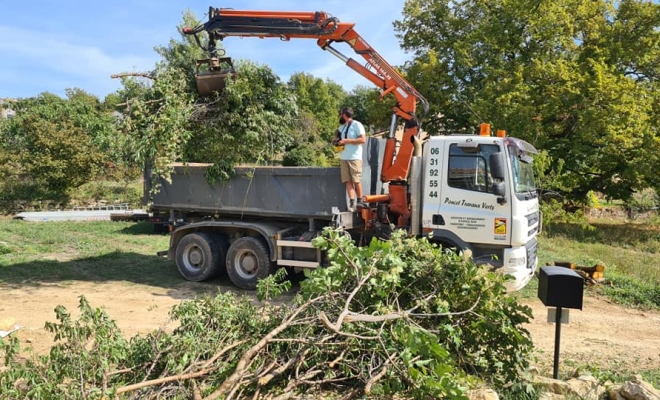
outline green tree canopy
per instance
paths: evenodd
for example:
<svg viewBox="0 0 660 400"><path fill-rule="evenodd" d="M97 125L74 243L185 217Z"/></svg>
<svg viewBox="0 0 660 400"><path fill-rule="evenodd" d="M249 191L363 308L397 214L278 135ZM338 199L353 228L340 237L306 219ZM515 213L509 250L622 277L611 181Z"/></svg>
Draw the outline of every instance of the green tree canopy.
<svg viewBox="0 0 660 400"><path fill-rule="evenodd" d="M392 108L396 102L395 96L389 95L381 99L380 91L374 86L357 85L348 95L345 101L345 105L353 108L355 114L355 118L364 124L366 129L372 128L376 132L385 130L389 130L392 114Z"/></svg>
<svg viewBox="0 0 660 400"><path fill-rule="evenodd" d="M293 146L284 157L284 165L327 165L334 156L330 144L338 124L338 115L346 94L343 88L330 80L324 80L307 73L300 72L292 75L287 84L295 96L295 100L300 112L294 131L295 141Z"/></svg>
<svg viewBox="0 0 660 400"><path fill-rule="evenodd" d="M657 174L651 173L658 167L659 133L654 121L658 119L660 56L660 5L649 1L627 0L616 2L605 0L590 1L562 0L547 2L528 0L469 0L459 1L437 0L407 0L402 19L394 23L404 48L414 52L416 58L407 66L408 78L431 101L433 117L426 121L425 128L433 133L472 131L480 122L488 122L549 151L551 169L561 160L562 170L560 186L575 199L583 199L590 190L598 191L614 198L626 199L636 190L652 184L658 187Z"/></svg>
<svg viewBox="0 0 660 400"><path fill-rule="evenodd" d="M70 190L87 182L99 172L105 160L104 154L100 147L103 138L108 136L112 130L112 122L96 98L78 89L67 90L68 100L46 92L34 98L21 99L11 105L16 112L15 117L8 121L0 136L0 169L2 200L52 200L63 201L67 200Z"/></svg>
<svg viewBox="0 0 660 400"><path fill-rule="evenodd" d="M314 134L318 135L329 142L338 124L338 113L344 98L346 94L340 86L328 80L324 80L307 73L299 72L291 76L288 83L293 92L296 96L297 104L301 111L305 111L311 114L318 122L319 131Z"/></svg>
<svg viewBox="0 0 660 400"><path fill-rule="evenodd" d="M298 112L294 96L288 88L270 68L246 60L236 63L237 74L227 84L223 92L217 95L212 104L197 104L193 115L191 140L186 145L184 154L186 159L193 161L213 162L222 169L217 171L229 171L236 165L243 163L254 163L267 164L284 151L293 141L292 133Z"/></svg>

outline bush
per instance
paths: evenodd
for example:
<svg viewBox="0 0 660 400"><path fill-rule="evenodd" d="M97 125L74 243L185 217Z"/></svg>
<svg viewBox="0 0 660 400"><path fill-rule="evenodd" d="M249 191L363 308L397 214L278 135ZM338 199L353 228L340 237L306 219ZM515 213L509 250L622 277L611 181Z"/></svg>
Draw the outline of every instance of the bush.
<svg viewBox="0 0 660 400"><path fill-rule="evenodd" d="M583 229L590 230L594 229L588 222L588 220L582 209L571 206L564 201L563 201L552 198L541 202L540 207L543 219L543 226L548 226L560 224L575 224Z"/></svg>
<svg viewBox="0 0 660 400"><path fill-rule="evenodd" d="M306 145L300 145L285 153L283 157L282 166L313 166L317 165L316 158L315 154L312 148Z"/></svg>
<svg viewBox="0 0 660 400"><path fill-rule="evenodd" d="M651 188L648 188L641 191L635 192L633 194L629 200L625 204L626 209L632 211L642 213L649 211L654 208L658 205L658 196L655 190Z"/></svg>

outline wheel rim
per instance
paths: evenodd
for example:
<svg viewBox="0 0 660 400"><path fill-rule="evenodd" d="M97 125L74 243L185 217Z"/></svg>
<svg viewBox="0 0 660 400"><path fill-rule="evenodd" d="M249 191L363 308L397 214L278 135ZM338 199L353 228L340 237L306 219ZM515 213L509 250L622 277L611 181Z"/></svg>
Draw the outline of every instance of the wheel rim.
<svg viewBox="0 0 660 400"><path fill-rule="evenodd" d="M183 256L183 263L185 268L192 271L197 271L201 269L204 262L204 254L201 248L195 244L191 244L185 248Z"/></svg>
<svg viewBox="0 0 660 400"><path fill-rule="evenodd" d="M246 279L250 279L254 277L257 273L258 267L258 259L255 253L249 250L242 250L235 255L234 259L235 271L241 278Z"/></svg>

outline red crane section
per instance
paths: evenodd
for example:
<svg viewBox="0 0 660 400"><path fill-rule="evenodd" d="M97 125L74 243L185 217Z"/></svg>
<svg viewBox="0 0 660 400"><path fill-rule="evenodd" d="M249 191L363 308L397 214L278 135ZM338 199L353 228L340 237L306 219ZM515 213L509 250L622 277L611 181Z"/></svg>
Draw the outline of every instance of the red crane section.
<svg viewBox="0 0 660 400"><path fill-rule="evenodd" d="M204 31L208 34L208 49L210 60L217 60L216 43L226 37L278 38L287 41L293 39L315 39L318 46L339 58L349 67L370 81L380 89L382 97L388 94L395 96L397 102L393 109L392 121L381 170L381 181L390 183L389 209L404 219L398 225L405 223L409 214L409 205L407 197L407 181L416 141L420 134L420 124L416 114L418 103L423 109L422 117L428 110L428 102L410 83L354 30L355 23L341 22L336 18L324 12L258 11L210 8L208 21L194 28L184 28L183 33L196 35ZM366 61L365 65L340 53L331 45L335 42L345 43ZM404 133L397 151L395 132L398 118L404 119Z"/></svg>

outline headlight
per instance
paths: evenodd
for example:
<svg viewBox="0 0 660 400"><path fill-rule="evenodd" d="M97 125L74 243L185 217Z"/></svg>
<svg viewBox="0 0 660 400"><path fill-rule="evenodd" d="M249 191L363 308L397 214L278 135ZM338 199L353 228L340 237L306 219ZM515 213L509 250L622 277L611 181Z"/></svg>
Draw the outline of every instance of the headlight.
<svg viewBox="0 0 660 400"><path fill-rule="evenodd" d="M524 267L526 264L526 258L524 257L515 257L509 259L509 267L513 268L520 267Z"/></svg>

